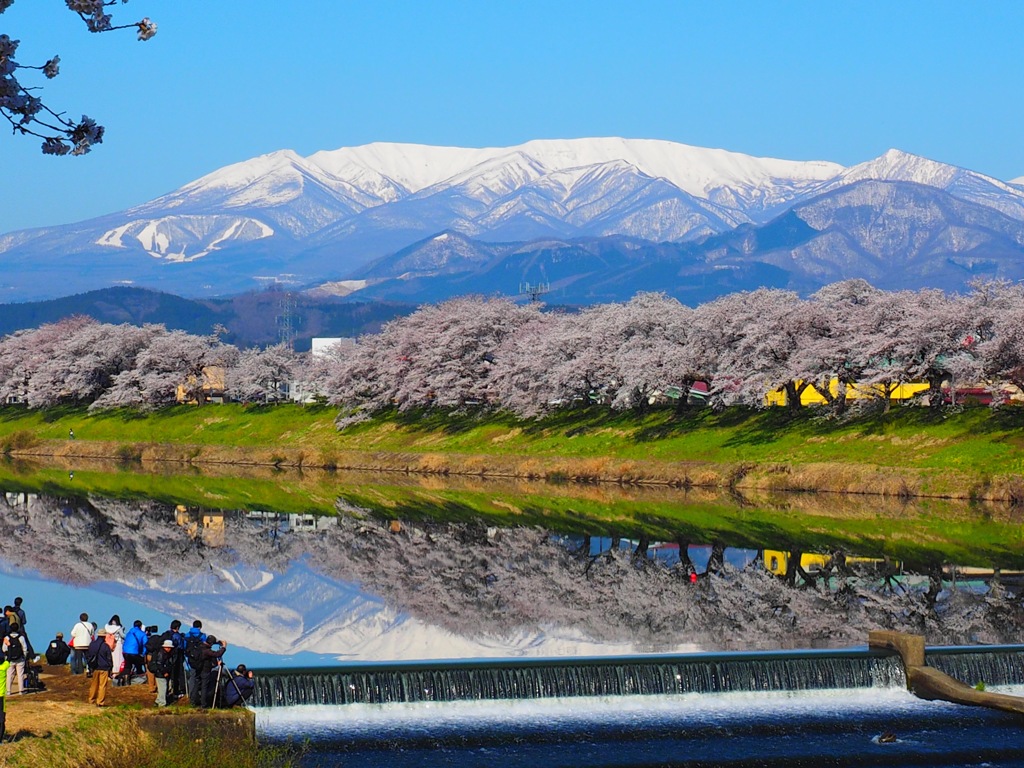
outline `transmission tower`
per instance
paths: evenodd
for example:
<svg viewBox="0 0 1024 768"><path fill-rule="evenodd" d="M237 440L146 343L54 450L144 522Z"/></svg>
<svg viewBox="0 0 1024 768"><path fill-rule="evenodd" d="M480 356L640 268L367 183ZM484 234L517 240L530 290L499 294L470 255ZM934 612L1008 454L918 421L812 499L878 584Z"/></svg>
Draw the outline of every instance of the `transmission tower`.
<svg viewBox="0 0 1024 768"><path fill-rule="evenodd" d="M543 283L532 284L529 282L520 283L519 290L520 295L528 296L531 303L536 303L540 301L541 297L550 291L550 283L542 282Z"/></svg>
<svg viewBox="0 0 1024 768"><path fill-rule="evenodd" d="M294 326L295 322L296 299L293 293L286 291L282 291L278 303L278 313L276 319L279 343L286 345L290 349L294 349L296 331Z"/></svg>

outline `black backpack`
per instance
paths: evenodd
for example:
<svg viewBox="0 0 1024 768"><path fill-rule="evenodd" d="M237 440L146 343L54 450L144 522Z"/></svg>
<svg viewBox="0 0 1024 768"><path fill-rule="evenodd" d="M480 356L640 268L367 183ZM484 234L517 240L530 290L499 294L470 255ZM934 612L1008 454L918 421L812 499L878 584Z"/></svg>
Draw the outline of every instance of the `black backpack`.
<svg viewBox="0 0 1024 768"><path fill-rule="evenodd" d="M7 637L8 641L7 659L11 662L19 662L25 660L25 653L21 641L21 637L20 633L12 631Z"/></svg>
<svg viewBox="0 0 1024 768"><path fill-rule="evenodd" d="M146 645L146 650L148 654L155 655L162 648L163 636L154 634L151 634L147 640Z"/></svg>
<svg viewBox="0 0 1024 768"><path fill-rule="evenodd" d="M192 670L198 670L202 664L203 642L196 636L188 636L186 643L186 658Z"/></svg>
<svg viewBox="0 0 1024 768"><path fill-rule="evenodd" d="M164 677L168 675L172 672L172 657L169 651L165 652L162 646L153 656L147 667L150 672L159 677Z"/></svg>

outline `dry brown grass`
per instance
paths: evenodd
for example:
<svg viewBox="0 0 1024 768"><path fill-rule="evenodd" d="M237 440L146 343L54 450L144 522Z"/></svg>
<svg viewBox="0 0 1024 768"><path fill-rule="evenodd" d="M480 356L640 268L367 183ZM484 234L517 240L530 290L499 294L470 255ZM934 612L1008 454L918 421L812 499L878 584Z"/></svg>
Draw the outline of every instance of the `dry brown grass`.
<svg viewBox="0 0 1024 768"><path fill-rule="evenodd" d="M341 451L317 456L298 448L256 448L167 444L126 444L95 441L57 441L39 442L11 453L20 460L64 463L67 468L84 468L89 462L130 461L146 466L202 466L204 474L269 476L275 468L327 468L340 474L346 471L385 471L449 477L466 476L542 479L588 483L612 483L632 485L666 485L676 487L780 491L805 491L907 497L971 498L1024 506L1024 483L1018 475L984 477L954 469L931 470L847 463L796 464L778 463L716 463L627 460L604 457L548 457L505 455L475 455L432 452Z"/></svg>

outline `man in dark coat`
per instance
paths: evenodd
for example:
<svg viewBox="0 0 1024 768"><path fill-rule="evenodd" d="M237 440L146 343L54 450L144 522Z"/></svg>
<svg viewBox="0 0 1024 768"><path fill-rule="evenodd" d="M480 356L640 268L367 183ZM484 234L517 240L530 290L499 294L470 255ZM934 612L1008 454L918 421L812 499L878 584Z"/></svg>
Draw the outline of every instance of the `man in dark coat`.
<svg viewBox="0 0 1024 768"><path fill-rule="evenodd" d="M221 663L221 659L227 648L227 643L220 643L214 635L208 635L202 646L201 661L199 670L200 708L209 708L213 703L215 694L217 670ZM220 645L219 650L213 650L214 645Z"/></svg>
<svg viewBox="0 0 1024 768"><path fill-rule="evenodd" d="M92 671L92 678L89 693L88 703L94 703L100 707L106 707L105 698L113 665L112 651L106 641L107 630L100 628L97 632L86 653L86 658Z"/></svg>
<svg viewBox="0 0 1024 768"><path fill-rule="evenodd" d="M45 657L48 665L55 666L60 666L66 664L72 650L64 640L63 633L58 632L54 640L51 641L45 653Z"/></svg>
<svg viewBox="0 0 1024 768"><path fill-rule="evenodd" d="M160 708L168 705L168 686L173 673L173 658L174 654L173 641L168 638L162 642L161 648L154 654L148 665L148 671L153 674L157 690L155 705Z"/></svg>

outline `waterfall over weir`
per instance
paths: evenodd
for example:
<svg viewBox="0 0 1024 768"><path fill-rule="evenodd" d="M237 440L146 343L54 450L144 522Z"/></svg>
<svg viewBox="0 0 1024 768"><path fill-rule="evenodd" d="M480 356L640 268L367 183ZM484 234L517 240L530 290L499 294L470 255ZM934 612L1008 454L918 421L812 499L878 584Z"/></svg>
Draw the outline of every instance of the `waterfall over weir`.
<svg viewBox="0 0 1024 768"><path fill-rule="evenodd" d="M927 664L968 685L983 683L987 686L1024 685L1024 646L1015 645L1011 646L963 647L945 647L926 650L926 660Z"/></svg>
<svg viewBox="0 0 1024 768"><path fill-rule="evenodd" d="M840 651L820 651L662 655L594 658L487 660L346 665L324 668L257 670L253 705L260 707L307 705L381 704L427 702L740 692L745 691L795 691L907 686L904 670L898 657L862 649Z"/></svg>

